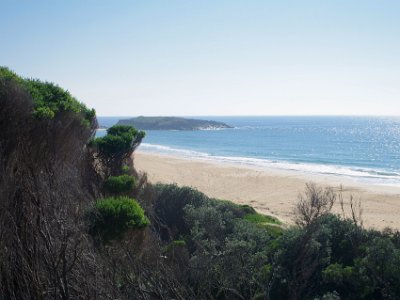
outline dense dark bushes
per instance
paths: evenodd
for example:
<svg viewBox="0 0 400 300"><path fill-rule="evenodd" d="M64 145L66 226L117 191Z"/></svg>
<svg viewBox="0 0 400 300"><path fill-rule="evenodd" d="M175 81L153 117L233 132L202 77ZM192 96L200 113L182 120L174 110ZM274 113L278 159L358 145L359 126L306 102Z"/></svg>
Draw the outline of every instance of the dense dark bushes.
<svg viewBox="0 0 400 300"><path fill-rule="evenodd" d="M75 112L66 107L57 111L52 118L37 118L35 111L38 107L35 100L21 78L3 68L0 72L0 251L0 299L91 298L107 293L113 293L112 288L97 289L95 285L106 287L106 277L96 277L99 268L96 264L96 256L87 235L82 216L87 207L100 192L96 175L91 168L91 160L85 151L87 141L93 134L97 122L94 118L89 125L84 121L89 121L81 111ZM47 100L48 90L43 88L43 101Z"/></svg>
<svg viewBox="0 0 400 300"><path fill-rule="evenodd" d="M155 205L158 216L172 229L170 240L184 240L189 255L186 262L186 285L190 286L200 299L397 299L400 295L400 241L399 234L391 231L381 232L363 229L356 220L343 219L330 213L328 209L321 207L331 207L331 200L338 195L332 195L330 191L321 189L313 185L308 185L305 195L302 199L302 211L296 220L306 216L307 223L300 222L303 226L283 229L276 219L259 215L248 208L227 202L210 199L190 188L180 188L174 185L157 185L158 198ZM317 215L313 208L306 205L319 207Z"/></svg>
<svg viewBox="0 0 400 300"><path fill-rule="evenodd" d="M283 228L277 219L258 214L250 207L212 199L193 189L174 185L152 185L146 182L146 176L132 178L131 154L143 138L143 134L131 128L118 126L110 128L106 138L93 140L88 148L87 142L93 137L96 120L91 117L91 110L87 110L57 87L33 81L30 90L25 81L7 69L0 68L0 299L340 299L400 299L400 233L388 230L381 232L363 229L354 212L352 221L329 213L336 196L330 191L309 185L297 208L297 227ZM121 194L107 199L107 194ZM124 195L135 196L137 202Z"/></svg>
<svg viewBox="0 0 400 300"><path fill-rule="evenodd" d="M398 243L398 238L390 234L383 234L377 231L361 229L349 220L342 220L337 216L326 214L318 219L313 227L292 229L285 231L279 241L275 259L276 279L272 291L273 298L302 299L311 299L321 297L326 294L335 292L344 299L397 299L400 294L399 286L400 274L398 267L400 262L400 249L394 246L393 239Z"/></svg>
<svg viewBox="0 0 400 300"><path fill-rule="evenodd" d="M255 223L247 220L251 216L258 216L254 209L245 205L237 205L230 202L211 199L196 190L186 187L181 188L175 185L157 185L155 188L158 196L154 206L157 218L170 228L169 236L163 238L173 243L177 240L182 241L179 247L185 246L189 255L186 262L184 284L190 286L200 299L250 299L257 294L266 295L266 279L269 273L269 265L270 245L273 241L276 231L271 234L269 227L264 226L266 222ZM273 218L267 219L269 224L280 222ZM181 248L181 252L186 253Z"/></svg>

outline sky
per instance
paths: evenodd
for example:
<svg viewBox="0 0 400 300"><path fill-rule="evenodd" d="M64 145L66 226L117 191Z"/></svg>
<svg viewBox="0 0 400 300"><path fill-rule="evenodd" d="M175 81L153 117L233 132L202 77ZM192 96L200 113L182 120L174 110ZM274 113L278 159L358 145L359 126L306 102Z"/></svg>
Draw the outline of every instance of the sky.
<svg viewBox="0 0 400 300"><path fill-rule="evenodd" d="M400 1L339 0L291 1L180 0L136 1L71 0L65 1L0 0L0 65L8 67L24 77L36 78L57 83L89 107L94 107L100 116L173 115L177 116L248 115L400 115Z"/></svg>

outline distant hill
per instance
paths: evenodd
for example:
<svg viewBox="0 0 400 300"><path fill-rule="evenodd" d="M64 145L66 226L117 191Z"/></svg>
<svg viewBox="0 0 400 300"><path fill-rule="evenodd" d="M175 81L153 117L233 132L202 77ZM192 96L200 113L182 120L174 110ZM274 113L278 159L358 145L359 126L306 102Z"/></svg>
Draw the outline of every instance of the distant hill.
<svg viewBox="0 0 400 300"><path fill-rule="evenodd" d="M117 125L129 125L133 126L138 129L143 130L208 130L228 128L233 128L225 123L208 120L190 119L179 117L148 117L140 116L135 118L119 120Z"/></svg>

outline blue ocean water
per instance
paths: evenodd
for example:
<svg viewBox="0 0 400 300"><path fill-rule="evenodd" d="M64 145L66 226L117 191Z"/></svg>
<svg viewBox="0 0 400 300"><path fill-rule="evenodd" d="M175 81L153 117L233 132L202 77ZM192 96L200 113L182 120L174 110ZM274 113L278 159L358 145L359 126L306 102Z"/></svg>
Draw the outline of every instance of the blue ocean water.
<svg viewBox="0 0 400 300"><path fill-rule="evenodd" d="M188 157L231 162L255 166L291 170L316 174L326 174L349 177L357 180L370 182L376 184L395 185L400 186L400 118L394 117L302 117L298 116L256 117L216 117L197 117L201 119L209 119L224 122L234 127L233 129L194 131L148 131L144 140L139 149L143 151L171 154ZM110 126L116 123L121 117L99 117L99 124L105 126Z"/></svg>

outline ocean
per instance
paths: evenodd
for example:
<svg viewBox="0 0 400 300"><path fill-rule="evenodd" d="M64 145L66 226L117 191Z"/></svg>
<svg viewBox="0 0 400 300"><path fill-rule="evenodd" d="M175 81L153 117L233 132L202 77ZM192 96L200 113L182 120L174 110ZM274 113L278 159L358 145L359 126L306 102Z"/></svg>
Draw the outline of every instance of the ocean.
<svg viewBox="0 0 400 300"><path fill-rule="evenodd" d="M323 174L349 178L357 181L383 185L400 186L400 117L322 117L315 116L305 117L301 116L251 117L214 117L195 117L197 118L224 122L235 127L231 129L192 131L147 131L146 136L139 148L141 151L173 155L190 158L234 163L265 168L272 168L312 174ZM110 127L123 117L98 117L99 125ZM103 135L104 131L99 130L98 135Z"/></svg>

